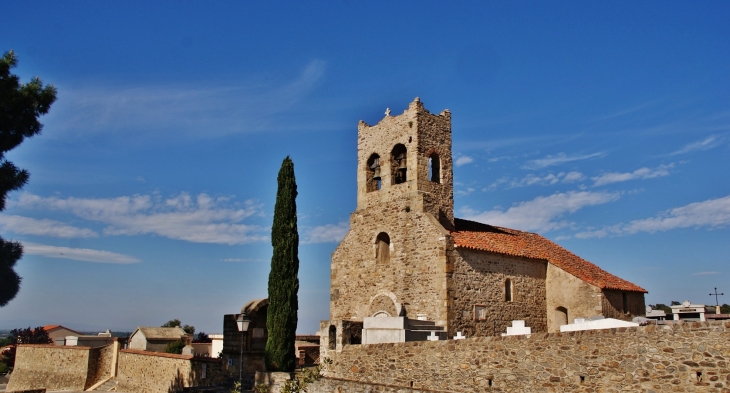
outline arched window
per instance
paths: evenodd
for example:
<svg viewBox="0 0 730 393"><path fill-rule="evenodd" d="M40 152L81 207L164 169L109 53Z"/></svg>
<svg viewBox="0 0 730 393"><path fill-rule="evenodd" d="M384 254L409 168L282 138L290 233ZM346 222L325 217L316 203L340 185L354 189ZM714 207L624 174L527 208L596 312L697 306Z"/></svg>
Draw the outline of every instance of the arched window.
<svg viewBox="0 0 730 393"><path fill-rule="evenodd" d="M330 325L329 329L328 340L328 348L333 350L336 349L336 328L334 325Z"/></svg>
<svg viewBox="0 0 730 393"><path fill-rule="evenodd" d="M557 307L555 311L555 319L558 326L565 325L569 324L568 323L568 310L564 307Z"/></svg>
<svg viewBox="0 0 730 393"><path fill-rule="evenodd" d="M440 164L440 160L438 154L434 152L429 156L428 163L428 176L430 181L436 183L441 183L440 171L441 172Z"/></svg>
<svg viewBox="0 0 730 393"><path fill-rule="evenodd" d="M379 263L389 263L390 259L390 254L389 256L390 248L390 239L387 233L382 232L377 235L376 240L376 261Z"/></svg>
<svg viewBox="0 0 730 393"><path fill-rule="evenodd" d="M365 167L366 175L366 191L369 192L380 190L382 185L381 176L380 157L376 154L372 154L368 160Z"/></svg>
<svg viewBox="0 0 730 393"><path fill-rule="evenodd" d="M513 287L511 279L510 280L509 278L505 280L505 301L509 302L513 301Z"/></svg>
<svg viewBox="0 0 730 393"><path fill-rule="evenodd" d="M407 150L404 144L396 144L391 153L391 164L392 180L392 184L399 184L407 182Z"/></svg>

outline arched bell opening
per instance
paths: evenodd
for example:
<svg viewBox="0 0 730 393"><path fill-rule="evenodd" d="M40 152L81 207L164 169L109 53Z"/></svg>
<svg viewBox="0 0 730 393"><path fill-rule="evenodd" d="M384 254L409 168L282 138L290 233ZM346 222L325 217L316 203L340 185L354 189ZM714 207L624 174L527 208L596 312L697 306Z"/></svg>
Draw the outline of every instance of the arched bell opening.
<svg viewBox="0 0 730 393"><path fill-rule="evenodd" d="M393 149L391 153L391 162L392 180L392 184L399 184L407 182L407 150L404 144L396 144Z"/></svg>
<svg viewBox="0 0 730 393"><path fill-rule="evenodd" d="M434 152L429 155L428 160L428 175L429 181L436 183L441 183L441 166L440 159L438 154Z"/></svg>
<svg viewBox="0 0 730 393"><path fill-rule="evenodd" d="M382 186L381 168L380 163L380 158L378 154L372 154L367 161L365 170L366 172L366 182L367 192L370 192L380 190Z"/></svg>

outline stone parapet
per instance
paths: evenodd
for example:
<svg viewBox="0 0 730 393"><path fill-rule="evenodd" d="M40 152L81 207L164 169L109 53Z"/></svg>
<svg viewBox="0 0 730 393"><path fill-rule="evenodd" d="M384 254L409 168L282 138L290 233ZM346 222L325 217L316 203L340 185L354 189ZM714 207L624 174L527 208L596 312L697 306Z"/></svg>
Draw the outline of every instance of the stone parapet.
<svg viewBox="0 0 730 393"><path fill-rule="evenodd" d="M535 333L530 336L486 337L444 341L345 346L340 352L329 352L332 363L327 369L326 377L312 386L310 392L362 392L375 390L386 392L472 392L493 391L516 392L663 391L684 392L707 391L727 391L730 387L730 339L730 322L692 322L661 326L650 326L564 333Z"/></svg>

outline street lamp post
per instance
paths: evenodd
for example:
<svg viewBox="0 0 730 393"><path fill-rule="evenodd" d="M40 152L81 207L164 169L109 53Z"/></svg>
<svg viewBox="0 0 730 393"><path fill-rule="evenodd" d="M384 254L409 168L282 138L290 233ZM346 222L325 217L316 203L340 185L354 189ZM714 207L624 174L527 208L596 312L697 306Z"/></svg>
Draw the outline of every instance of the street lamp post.
<svg viewBox="0 0 730 393"><path fill-rule="evenodd" d="M237 319L237 323L238 329L241 333L241 347L239 365L239 380L241 392L243 388L242 383L242 362L244 346L244 333L246 333L249 327L250 319L244 309Z"/></svg>

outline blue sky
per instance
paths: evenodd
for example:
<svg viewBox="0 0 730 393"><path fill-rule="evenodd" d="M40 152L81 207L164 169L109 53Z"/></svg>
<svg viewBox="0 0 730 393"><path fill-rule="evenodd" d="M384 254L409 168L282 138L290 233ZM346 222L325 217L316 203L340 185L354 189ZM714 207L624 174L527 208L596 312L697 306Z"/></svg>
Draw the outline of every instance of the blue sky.
<svg viewBox="0 0 730 393"><path fill-rule="evenodd" d="M648 289L647 303L689 300L710 303L713 288L729 293L730 237L730 3L726 2L430 2L79 2L27 2L4 3L4 23L0 25L0 50L15 50L20 65L13 71L25 81L36 75L58 87L58 100L43 119L44 131L9 154L9 159L32 173L28 186L14 194L0 218L1 236L23 242L26 252L16 269L24 280L18 297L0 311L0 328L59 323L78 329L127 329L179 319L209 333L222 331L222 314L235 312L248 300L265 296L271 251L269 237L279 165L287 154L293 158L299 188L300 268L300 333L312 333L328 315L330 254L346 231L356 200L356 144L358 120L377 123L387 107L400 114L417 95L433 113L449 108L453 115L456 216L540 233L605 269Z"/></svg>

